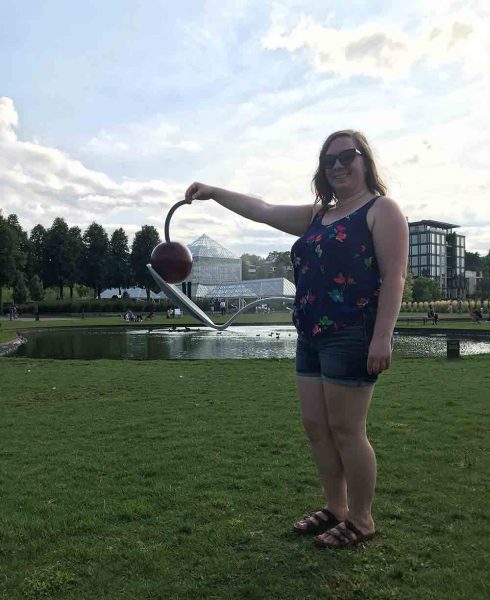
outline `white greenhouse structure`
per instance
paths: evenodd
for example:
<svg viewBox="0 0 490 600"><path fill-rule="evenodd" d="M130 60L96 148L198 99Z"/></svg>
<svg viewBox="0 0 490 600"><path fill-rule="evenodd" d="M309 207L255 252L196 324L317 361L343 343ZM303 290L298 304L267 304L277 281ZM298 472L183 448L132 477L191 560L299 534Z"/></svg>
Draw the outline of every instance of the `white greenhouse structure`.
<svg viewBox="0 0 490 600"><path fill-rule="evenodd" d="M191 281L193 288L200 284L207 285L217 285L223 283L240 282L242 278L242 266L241 259L207 235L203 234L197 239L188 245L193 258L193 264L190 276L185 282Z"/></svg>

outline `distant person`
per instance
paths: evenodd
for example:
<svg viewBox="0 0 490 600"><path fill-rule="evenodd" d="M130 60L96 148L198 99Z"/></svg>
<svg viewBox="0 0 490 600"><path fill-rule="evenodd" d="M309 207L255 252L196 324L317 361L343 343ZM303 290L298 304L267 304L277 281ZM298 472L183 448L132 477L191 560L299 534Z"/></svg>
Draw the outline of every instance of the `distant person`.
<svg viewBox="0 0 490 600"><path fill-rule="evenodd" d="M483 319L483 315L481 310L480 308L476 308L471 312L472 320L478 324L480 324L481 320Z"/></svg>
<svg viewBox="0 0 490 600"><path fill-rule="evenodd" d="M225 315L226 313L226 303L223 299L220 303L220 309L221 315Z"/></svg>
<svg viewBox="0 0 490 600"><path fill-rule="evenodd" d="M315 535L318 546L330 548L352 546L374 536L375 526L371 511L376 481L376 461L373 449L366 435L366 420L377 376L391 365L392 335L401 304L408 257L408 224L398 205L386 195L386 188L378 173L371 148L361 132L345 130L333 133L325 141L319 154L313 181L316 198L315 204L275 205L258 198L195 182L185 192L187 202L211 199L239 215L298 237L291 252L296 287L293 320L298 332L296 355L297 380L304 428L309 438L326 499L324 508L296 521L293 528L296 533Z"/></svg>
<svg viewBox="0 0 490 600"><path fill-rule="evenodd" d="M9 307L9 320L15 320L17 317L17 311L16 306L14 302L13 301Z"/></svg>
<svg viewBox="0 0 490 600"><path fill-rule="evenodd" d="M439 318L437 313L435 311L432 304L429 304L429 308L427 316L430 321L431 321L433 325L437 325L438 321Z"/></svg>
<svg viewBox="0 0 490 600"><path fill-rule="evenodd" d="M432 305L433 304L429 304L428 312L427 315L428 319L432 321L434 317L434 311Z"/></svg>

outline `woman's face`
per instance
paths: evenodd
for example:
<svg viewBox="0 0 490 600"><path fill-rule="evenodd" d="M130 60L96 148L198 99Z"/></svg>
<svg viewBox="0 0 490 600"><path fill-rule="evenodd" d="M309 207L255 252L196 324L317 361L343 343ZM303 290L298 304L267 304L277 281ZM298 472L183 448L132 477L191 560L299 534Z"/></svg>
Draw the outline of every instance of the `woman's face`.
<svg viewBox="0 0 490 600"><path fill-rule="evenodd" d="M356 154L354 159L349 165L342 165L338 157L332 168L324 168L328 182L335 192L336 197L344 197L362 191L366 187L366 171L362 155ZM346 150L356 149L353 139L347 136L341 136L334 139L330 144L324 154L333 155L337 155Z"/></svg>

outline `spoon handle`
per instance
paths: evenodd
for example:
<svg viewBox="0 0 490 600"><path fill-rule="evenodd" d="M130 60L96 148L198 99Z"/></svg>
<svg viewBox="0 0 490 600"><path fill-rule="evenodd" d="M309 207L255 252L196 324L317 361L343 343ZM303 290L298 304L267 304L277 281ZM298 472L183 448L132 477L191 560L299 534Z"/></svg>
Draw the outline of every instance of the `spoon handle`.
<svg viewBox="0 0 490 600"><path fill-rule="evenodd" d="M176 204L172 206L167 215L165 222L165 240L167 243L170 242L170 238L169 231L170 221L176 209L183 205L184 204L188 204L186 200L183 200L176 203Z"/></svg>

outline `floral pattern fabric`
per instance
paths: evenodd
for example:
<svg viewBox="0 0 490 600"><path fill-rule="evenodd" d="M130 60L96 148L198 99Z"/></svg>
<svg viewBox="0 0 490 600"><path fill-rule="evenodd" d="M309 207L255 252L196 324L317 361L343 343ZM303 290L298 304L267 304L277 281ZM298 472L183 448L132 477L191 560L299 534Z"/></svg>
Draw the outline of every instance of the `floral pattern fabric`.
<svg viewBox="0 0 490 600"><path fill-rule="evenodd" d="M308 337L326 334L358 320L363 311L376 311L381 281L379 269L376 259L372 235L367 225L366 214L378 197L375 197L351 214L328 225L321 224L324 212L320 211L315 217L306 233L296 241L291 250L291 260L293 265L296 288L296 296L293 311L293 322L299 332Z"/></svg>

